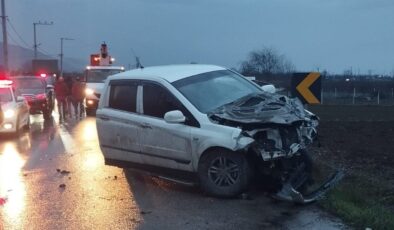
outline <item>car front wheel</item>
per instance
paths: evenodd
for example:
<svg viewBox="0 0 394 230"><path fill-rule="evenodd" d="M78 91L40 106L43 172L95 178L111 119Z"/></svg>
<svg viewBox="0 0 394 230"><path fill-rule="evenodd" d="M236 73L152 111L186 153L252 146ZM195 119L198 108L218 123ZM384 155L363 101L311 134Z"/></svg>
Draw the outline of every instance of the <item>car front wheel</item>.
<svg viewBox="0 0 394 230"><path fill-rule="evenodd" d="M240 153L236 153L225 149L219 149L205 153L199 162L198 173L201 185L204 191L213 196L228 197L233 197L239 194L248 187L251 176L251 171L246 157Z"/></svg>

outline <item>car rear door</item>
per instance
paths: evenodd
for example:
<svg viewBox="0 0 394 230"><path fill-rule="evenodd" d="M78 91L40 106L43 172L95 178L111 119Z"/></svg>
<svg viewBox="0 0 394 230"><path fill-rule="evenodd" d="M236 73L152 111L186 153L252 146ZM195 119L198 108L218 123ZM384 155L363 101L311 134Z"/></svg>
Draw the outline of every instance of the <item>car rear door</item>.
<svg viewBox="0 0 394 230"><path fill-rule="evenodd" d="M107 102L103 102L103 106L97 111L97 130L99 135L100 145L106 161L106 163L113 164L142 163L140 155L141 150L140 141L140 132L141 128L138 119L139 115L137 113L137 102L140 89L139 89L137 80L112 80L109 84L106 94L106 98L102 98Z"/></svg>

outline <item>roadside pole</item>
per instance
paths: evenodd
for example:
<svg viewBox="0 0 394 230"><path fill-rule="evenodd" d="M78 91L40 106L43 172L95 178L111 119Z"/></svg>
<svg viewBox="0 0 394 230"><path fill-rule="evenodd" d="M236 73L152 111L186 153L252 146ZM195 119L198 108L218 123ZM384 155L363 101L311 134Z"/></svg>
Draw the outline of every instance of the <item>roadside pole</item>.
<svg viewBox="0 0 394 230"><path fill-rule="evenodd" d="M1 14L2 22L3 42L3 49L4 65L4 69L7 74L9 69L8 62L8 45L7 34L6 23L7 17L5 11L5 0L1 0L1 4L2 10L1 8L2 16Z"/></svg>
<svg viewBox="0 0 394 230"><path fill-rule="evenodd" d="M352 104L354 105L355 103L356 89L355 87L353 90L353 100Z"/></svg>

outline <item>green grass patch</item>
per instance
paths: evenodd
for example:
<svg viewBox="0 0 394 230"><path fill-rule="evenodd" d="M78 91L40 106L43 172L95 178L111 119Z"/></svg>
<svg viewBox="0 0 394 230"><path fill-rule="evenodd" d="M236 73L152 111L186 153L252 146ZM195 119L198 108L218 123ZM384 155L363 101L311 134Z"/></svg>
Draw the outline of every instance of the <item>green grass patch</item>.
<svg viewBox="0 0 394 230"><path fill-rule="evenodd" d="M385 184L380 182L372 181L361 176L349 176L327 195L327 199L322 200L320 203L322 207L342 218L346 222L359 229L364 229L367 227L374 229L394 229L394 192Z"/></svg>

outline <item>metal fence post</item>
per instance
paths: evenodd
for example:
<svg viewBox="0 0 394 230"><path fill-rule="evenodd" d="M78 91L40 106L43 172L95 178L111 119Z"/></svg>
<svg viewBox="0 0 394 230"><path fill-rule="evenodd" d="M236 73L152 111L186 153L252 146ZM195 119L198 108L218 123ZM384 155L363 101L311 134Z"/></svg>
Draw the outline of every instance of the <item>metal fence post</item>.
<svg viewBox="0 0 394 230"><path fill-rule="evenodd" d="M356 92L356 88L354 88L353 91L353 106L355 103L355 98Z"/></svg>
<svg viewBox="0 0 394 230"><path fill-rule="evenodd" d="M323 100L324 92L323 94L324 90L322 87L321 92L321 104L323 104L324 98Z"/></svg>

